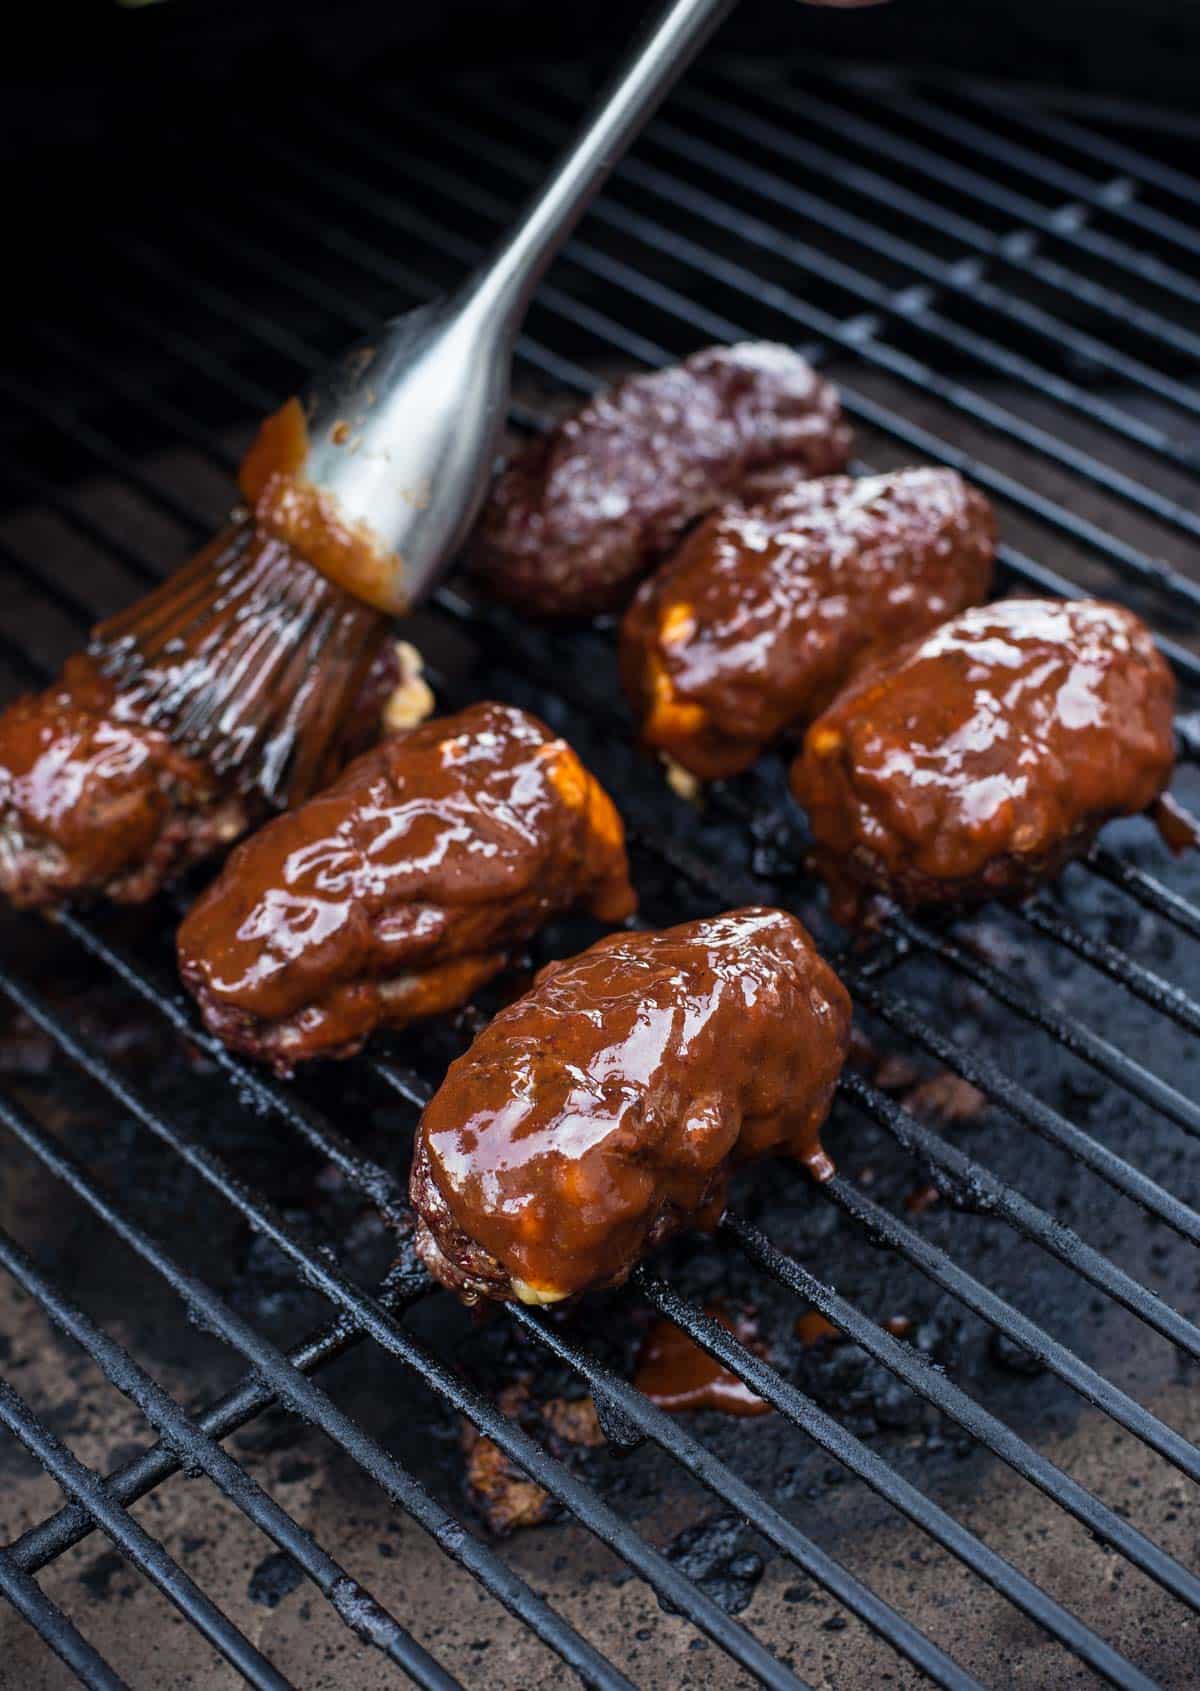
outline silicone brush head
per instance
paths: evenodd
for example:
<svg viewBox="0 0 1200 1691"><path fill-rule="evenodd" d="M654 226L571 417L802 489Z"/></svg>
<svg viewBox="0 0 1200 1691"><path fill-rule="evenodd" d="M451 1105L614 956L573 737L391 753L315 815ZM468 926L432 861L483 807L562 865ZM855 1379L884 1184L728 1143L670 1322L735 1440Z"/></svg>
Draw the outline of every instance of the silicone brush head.
<svg viewBox="0 0 1200 1691"><path fill-rule="evenodd" d="M91 649L102 669L120 683L128 708L242 791L256 790L280 809L310 796L327 774L337 732L389 630L388 619L332 584L287 543L263 532L250 517L241 516L153 593L93 630Z"/></svg>

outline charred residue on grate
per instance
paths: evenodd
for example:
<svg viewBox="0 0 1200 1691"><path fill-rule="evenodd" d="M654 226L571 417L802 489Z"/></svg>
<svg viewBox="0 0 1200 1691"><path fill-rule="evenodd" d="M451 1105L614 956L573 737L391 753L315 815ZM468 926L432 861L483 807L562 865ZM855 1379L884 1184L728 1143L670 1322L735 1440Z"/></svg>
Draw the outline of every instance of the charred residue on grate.
<svg viewBox="0 0 1200 1691"><path fill-rule="evenodd" d="M1009 580L1042 586L1039 568L1132 598L1177 639L1194 627L1194 586L1157 591L1155 561L1185 565L1192 546L1193 407L1177 388L1196 354L1200 303L1161 232L1117 201L1096 211L1082 181L1034 183L1011 147L979 149L960 125L987 115L970 93L930 89L774 74L751 85L713 66L654 129L544 292L526 343L526 424L601 374L744 332L832 342L826 367L857 393L862 456L878 466L913 458L923 428L1001 477ZM8 454L14 509L3 533L22 645L3 645L15 681L34 680L99 615L172 563L220 513L238 431L378 303L390 305L450 277L499 221L580 96L570 78L440 93L430 114L377 91L369 129L351 100L324 107L320 157L305 136L285 141L311 162L305 201L227 184L182 134L174 145L189 191L158 226L132 215L108 229L91 292L56 281L68 302L50 384ZM861 1683L914 1671L651 1440L625 1452L563 1441L542 1408L579 1397L587 1355L627 1380L658 1278L697 1305L751 1306L775 1373L906 1481L964 1521L1161 1683L1188 1682L1183 1610L989 1454L860 1347L796 1333L804 1303L726 1239L678 1242L639 1284L551 1327L557 1360L528 1320L472 1321L442 1296L416 1302L404 1328L492 1400L516 1382L515 1422L694 1583L680 1608L741 1655L740 1669L568 1521L510 1540L503 1557L577 1632L559 1630L522 1595L515 1604L594 1683L613 1682L580 1633L639 1684L787 1682L716 1617L737 1616L804 1680ZM402 1177L416 1100L469 1036L469 1018L378 1049L377 1058L306 1077L280 1096L167 1025L156 983L170 984L172 907L160 903L153 923L101 915L54 934L16 923L5 964L49 1006L51 1030L15 1020L4 1048L5 1087L95 1181L265 1337L294 1345L330 1314L287 1254L111 1094L116 1079L187 1140L213 1151L278 1211L303 1256L373 1288L391 1250L361 1157ZM1066 1342L1078 1361L1194 1439L1193 1363L1136 1317L1005 1224L972 1181L937 1178L849 1100L829 1129L845 1184L944 1255L941 1281L873 1247L863 1226L791 1172L739 1182L735 1212L1014 1429L1186 1564L1186 1482L950 1292L958 1269ZM1014 916L991 909L949 930L951 943L1008 983L1016 1008L919 945L878 980L965 1052L985 1052L1027 1090L1187 1205L1196 1197L1187 1135L1197 1047L1186 1032ZM452 589L421 621L445 701L495 691L559 725L623 802L647 917L674 920L752 897L786 902L834 943L799 859L804 837L772 759L698 814L666 797L630 759L605 636L578 635L565 666L561 646L474 608ZM779 1415L752 1428L710 1417L679 1427L985 1682L1002 1658L1037 1673L1048 1639ZM558 1684L558 1665L460 1573L451 1576L461 1614L446 1619L446 1563L349 1456L302 1420L268 1408L233 1436L232 1451L448 1669L468 1683ZM868 1014L860 1068L888 1100L929 1112L936 1131L1185 1315L1194 1296L1191 1245L1013 1117L923 1085L941 1064ZM5 1135L4 1226L182 1402L212 1402L245 1367L94 1214ZM365 1599L341 1593L342 1632L309 1583L205 1481L170 1480L137 1512L290 1678L305 1684L315 1636L368 1684L391 1674ZM453 1515L467 1519L458 1411L373 1342L325 1368L318 1382ZM102 1468L121 1462L146 1428L25 1302L13 1307L17 1382L67 1441ZM168 1610L92 1536L40 1576L72 1618L136 1673L137 1647ZM1081 867L1041 902L1184 989L1194 976L1195 940ZM1018 1014L1032 1002L1103 1034L1137 1062L1134 1093ZM1107 847L1197 905L1200 875L1133 822L1106 835ZM745 221L769 217L855 271L816 276ZM1181 196L1152 182L1163 141L1149 128L1132 136L1151 208L1183 227ZM57 1052L54 1027L81 1032L103 1066L87 1081ZM56 1507L55 1490L24 1462L12 1470L29 1516ZM593 936L578 922L540 936L537 956L561 954ZM817 153L838 126L846 138L844 174L823 180ZM952 274L925 276L879 232L919 244ZM1089 454L1067 462L978 400ZM181 1627L166 1659L177 1674L209 1659ZM437 1671L390 1632L385 1643L431 1684ZM108 311L130 337L118 368L103 337ZM1058 137L1060 168L1108 177ZM1025 306L1066 319L1071 338L1048 338ZM886 1611L873 1615L881 1636L922 1657ZM1029 101L1016 127L1056 122L1051 102ZM1143 1682L1111 1655L1091 1660L1119 1684ZM476 173L462 174L472 135L492 142ZM21 1665L63 1684L32 1643ZM1068 186L1089 208L1082 218L1057 215ZM964 1683L942 1656L924 1655L942 1683ZM600 1394L601 1425L636 1432ZM132 960L134 984L114 985L112 957ZM984 262L993 300L973 283L967 260ZM890 208L876 179L916 198ZM1121 359L1086 357L1085 333ZM1187 766L1176 791L1200 798Z"/></svg>

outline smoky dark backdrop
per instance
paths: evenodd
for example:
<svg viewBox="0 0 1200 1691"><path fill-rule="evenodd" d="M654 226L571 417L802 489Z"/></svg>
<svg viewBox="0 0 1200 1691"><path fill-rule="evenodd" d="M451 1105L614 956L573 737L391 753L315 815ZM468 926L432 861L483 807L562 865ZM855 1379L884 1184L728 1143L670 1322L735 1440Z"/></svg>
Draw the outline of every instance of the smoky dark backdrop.
<svg viewBox="0 0 1200 1691"><path fill-rule="evenodd" d="M249 74L277 85L290 76L418 75L428 67L483 66L552 58L607 60L650 10L647 0L389 0L168 0L127 10L112 0L85 0L70 7L45 0L36 6L15 5L0 74L0 121L11 147L32 131L79 135L101 111L153 112L163 104L221 84L243 87ZM1185 0L897 0L877 8L833 12L788 0L744 0L718 38L725 52L818 55L925 65L1116 95L1193 103L1200 55L1200 6Z"/></svg>

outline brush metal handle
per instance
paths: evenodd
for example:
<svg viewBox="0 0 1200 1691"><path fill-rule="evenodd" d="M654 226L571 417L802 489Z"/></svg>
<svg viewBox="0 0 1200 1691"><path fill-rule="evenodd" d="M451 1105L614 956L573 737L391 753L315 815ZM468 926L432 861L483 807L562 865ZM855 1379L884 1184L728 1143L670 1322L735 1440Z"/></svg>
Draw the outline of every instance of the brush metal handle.
<svg viewBox="0 0 1200 1691"><path fill-rule="evenodd" d="M330 577L367 603L401 615L431 590L460 546L483 503L507 416L513 347L522 317L536 283L604 180L678 76L737 0L669 0L620 70L544 186L523 212L513 230L457 294L392 320L373 344L352 350L308 395L308 443L301 473L336 519L333 529L358 537L355 544L312 559Z"/></svg>
<svg viewBox="0 0 1200 1691"><path fill-rule="evenodd" d="M520 319L538 281L571 232L591 200L680 75L738 0L670 0L634 47L624 64L608 84L576 137L560 157L548 182L530 201L513 230L478 274L478 284L510 318Z"/></svg>

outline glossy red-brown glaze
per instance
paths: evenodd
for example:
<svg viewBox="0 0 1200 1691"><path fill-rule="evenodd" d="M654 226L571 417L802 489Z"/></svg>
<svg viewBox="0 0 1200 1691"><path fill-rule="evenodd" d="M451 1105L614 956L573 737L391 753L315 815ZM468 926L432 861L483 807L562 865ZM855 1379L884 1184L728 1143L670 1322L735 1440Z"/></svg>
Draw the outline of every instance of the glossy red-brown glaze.
<svg viewBox="0 0 1200 1691"><path fill-rule="evenodd" d="M672 1414L707 1409L738 1417L754 1417L771 1412L771 1405L756 1395L743 1381L700 1347L670 1321L662 1317L654 1323L645 1336L637 1356L634 1385L658 1407ZM717 1307L706 1312L743 1343L754 1337L745 1324L741 1331L733 1318Z"/></svg>
<svg viewBox="0 0 1200 1691"><path fill-rule="evenodd" d="M492 593L527 611L550 617L579 616L617 608L625 602L637 581L665 555L691 523L731 497L753 495L805 474L821 476L844 468L851 442L834 388L785 346L758 343L703 350L676 367L624 379L518 453L500 475L468 551L471 568Z"/></svg>
<svg viewBox="0 0 1200 1691"><path fill-rule="evenodd" d="M1174 681L1145 624L1120 606L1088 601L1010 600L966 611L937 630L868 667L811 727L792 773L793 792L809 814L819 858L843 919L854 919L863 889L877 889L910 906L1024 894L1085 850L1107 818L1144 811L1162 792L1172 773Z"/></svg>
<svg viewBox="0 0 1200 1691"><path fill-rule="evenodd" d="M1162 840L1174 854L1180 854L1186 851L1200 849L1200 819L1172 797L1169 793L1162 793L1151 809L1151 816Z"/></svg>
<svg viewBox="0 0 1200 1691"><path fill-rule="evenodd" d="M51 688L22 696L0 713L0 893L19 906L51 906L96 895L127 904L147 900L168 880L231 843L265 813L265 805L231 776L223 776L145 720L144 697L156 685L175 686L190 663L203 656L203 641L216 638L215 621L200 617L198 647L174 637L163 670L147 664L132 681L115 681L89 652L72 656ZM315 780L326 780L374 739L399 669L384 620L354 604L279 541L264 538L242 516L151 595L92 632L111 650L140 623L173 617L188 628L202 596L215 597L234 585L268 597L278 583L316 609L336 599L352 609L352 657L346 683L353 701L342 720L329 719L310 760ZM279 603L279 648L275 670L287 662L286 607ZM269 653L259 676L248 676L240 701L256 681L270 685Z"/></svg>
<svg viewBox="0 0 1200 1691"><path fill-rule="evenodd" d="M811 1308L798 1317L794 1325L795 1335L806 1349L831 1341L840 1340L843 1336L838 1328L818 1311Z"/></svg>
<svg viewBox="0 0 1200 1691"><path fill-rule="evenodd" d="M260 530L284 541L330 581L358 599L397 615L407 608L394 590L402 572L402 562L382 549L365 526L348 521L334 498L308 480L303 471L309 448L308 424L300 401L293 397L263 422L239 469L239 484Z"/></svg>
<svg viewBox="0 0 1200 1691"><path fill-rule="evenodd" d="M141 725L114 684L86 654L69 658L57 682L40 694L21 696L0 715L0 891L19 907L49 906L94 891L119 901L136 902L152 895L165 879L239 835L250 817L245 799L225 791L203 764L177 750L166 735Z"/></svg>
<svg viewBox="0 0 1200 1691"><path fill-rule="evenodd" d="M735 1161L778 1151L803 1161L818 1180L833 1173L818 1137L850 1039L849 996L794 917L778 910L752 908L666 930L613 935L570 960L548 966L527 995L501 1012L454 1065L424 1114L417 1137L410 1195L421 1218L417 1245L433 1274L471 1301L480 1295L545 1303L623 1280L643 1252L685 1226L714 1226L723 1208L728 1175Z"/></svg>
<svg viewBox="0 0 1200 1691"><path fill-rule="evenodd" d="M602 920L620 921L634 909L619 818L607 795L568 747L537 719L509 705L482 703L398 735L355 761L333 785L301 807L273 821L242 845L190 912L179 932L179 966L210 1027L227 1043L268 1059L283 1071L308 1057L350 1054L381 1023L396 1027L460 1004L506 963L508 953L554 913L583 902Z"/></svg>
<svg viewBox="0 0 1200 1691"><path fill-rule="evenodd" d="M950 469L916 468L868 478L830 477L797 483L755 506L731 506L708 517L640 590L625 617L621 639L621 675L646 741L704 780L728 776L748 767L780 732L804 728L864 663L984 598L991 582L996 527L989 503Z"/></svg>

